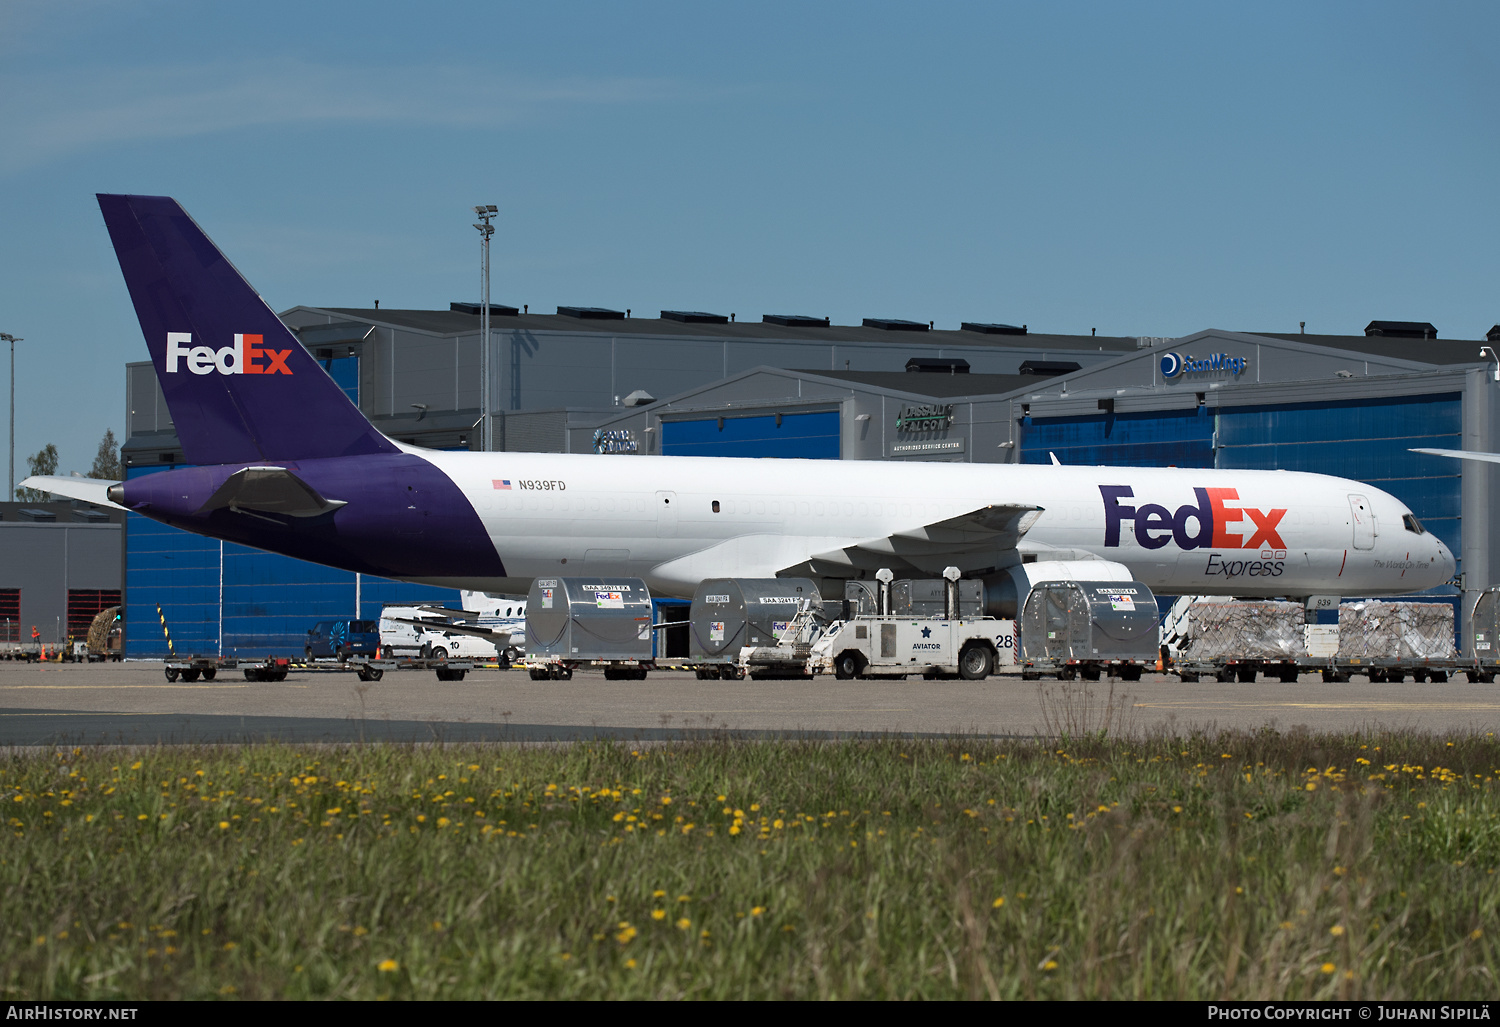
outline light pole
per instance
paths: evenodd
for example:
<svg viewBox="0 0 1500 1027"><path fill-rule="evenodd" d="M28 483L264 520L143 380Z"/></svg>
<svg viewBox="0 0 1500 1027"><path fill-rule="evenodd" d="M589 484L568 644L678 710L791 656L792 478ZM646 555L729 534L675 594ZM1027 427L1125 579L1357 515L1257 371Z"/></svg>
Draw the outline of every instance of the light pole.
<svg viewBox="0 0 1500 1027"><path fill-rule="evenodd" d="M477 205L473 208L480 221L473 226L481 233L481 412L480 449L487 452L493 450L490 356L490 242L495 230L491 222L498 212L496 204Z"/></svg>
<svg viewBox="0 0 1500 1027"><path fill-rule="evenodd" d="M15 402L15 380L14 359L15 343L24 340L7 333L0 333L0 340L10 343L10 413L9 436L9 480L8 489L5 497L7 501L14 499L14 445L15 433L14 424Z"/></svg>

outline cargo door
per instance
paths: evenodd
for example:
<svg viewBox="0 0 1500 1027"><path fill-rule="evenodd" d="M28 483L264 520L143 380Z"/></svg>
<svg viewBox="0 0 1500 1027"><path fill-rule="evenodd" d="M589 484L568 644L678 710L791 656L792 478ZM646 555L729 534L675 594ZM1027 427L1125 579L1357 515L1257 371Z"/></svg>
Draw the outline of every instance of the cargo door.
<svg viewBox="0 0 1500 1027"><path fill-rule="evenodd" d="M657 521L657 536L663 538L676 538L678 518L677 495L674 491L657 491L656 495Z"/></svg>
<svg viewBox="0 0 1500 1027"><path fill-rule="evenodd" d="M1076 586L1068 590L1069 610L1069 656L1074 659L1087 660L1097 655L1098 650L1095 644L1093 608L1089 597L1083 588Z"/></svg>
<svg viewBox="0 0 1500 1027"><path fill-rule="evenodd" d="M1028 594L1021 612L1021 618L1017 625L1017 642L1018 656L1024 660L1035 660L1045 658L1047 633L1046 626L1046 604L1041 590L1034 589Z"/></svg>
<svg viewBox="0 0 1500 1027"><path fill-rule="evenodd" d="M1484 662L1494 662L1500 655L1500 645L1497 645L1497 630L1500 626L1500 594L1493 590L1488 590L1480 594L1471 618L1471 629L1473 633L1473 656Z"/></svg>
<svg viewBox="0 0 1500 1027"><path fill-rule="evenodd" d="M1361 495L1349 494L1354 549L1365 550L1373 549L1376 535L1378 534L1374 517L1368 499Z"/></svg>
<svg viewBox="0 0 1500 1027"><path fill-rule="evenodd" d="M1046 656L1053 660L1064 661L1069 658L1070 614L1069 604L1070 590L1059 590L1048 587L1045 591L1046 611Z"/></svg>

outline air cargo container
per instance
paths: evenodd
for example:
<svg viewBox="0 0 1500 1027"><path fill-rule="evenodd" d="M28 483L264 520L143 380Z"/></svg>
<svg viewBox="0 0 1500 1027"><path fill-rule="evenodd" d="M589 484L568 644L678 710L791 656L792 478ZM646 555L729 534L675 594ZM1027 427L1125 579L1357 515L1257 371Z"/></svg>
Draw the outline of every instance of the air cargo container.
<svg viewBox="0 0 1500 1027"><path fill-rule="evenodd" d="M800 612L809 607L821 612L823 601L816 584L807 578L717 578L703 581L695 592L690 611L689 659L700 678L738 676L741 650L745 648L774 648Z"/></svg>
<svg viewBox="0 0 1500 1027"><path fill-rule="evenodd" d="M579 666L602 666L607 679L643 679L654 665L653 606L649 588L641 578L595 577L537 578L527 598L526 615L527 652L525 661L532 679L568 679Z"/></svg>
<svg viewBox="0 0 1500 1027"><path fill-rule="evenodd" d="M1159 628L1157 606L1150 588L1139 581L1048 581L1035 584L1024 602L1019 628L1022 677L1033 680L1048 672L1064 679L1079 677L1095 681L1106 673L1128 680L1138 680L1147 668L1154 668L1158 659Z"/></svg>

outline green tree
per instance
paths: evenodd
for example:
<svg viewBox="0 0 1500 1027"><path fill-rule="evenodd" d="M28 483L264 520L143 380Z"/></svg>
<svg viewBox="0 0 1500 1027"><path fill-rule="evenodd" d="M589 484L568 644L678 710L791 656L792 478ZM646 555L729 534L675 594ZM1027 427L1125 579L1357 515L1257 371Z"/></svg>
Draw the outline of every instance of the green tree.
<svg viewBox="0 0 1500 1027"><path fill-rule="evenodd" d="M30 475L53 475L57 474L58 454L55 444L49 443L34 455L26 457ZM16 488L15 493L17 500L32 502L39 502L49 500L52 494L29 488Z"/></svg>
<svg viewBox="0 0 1500 1027"><path fill-rule="evenodd" d="M123 475L116 441L111 428L107 429L99 445L98 450L88 477L116 481L123 480Z"/></svg>

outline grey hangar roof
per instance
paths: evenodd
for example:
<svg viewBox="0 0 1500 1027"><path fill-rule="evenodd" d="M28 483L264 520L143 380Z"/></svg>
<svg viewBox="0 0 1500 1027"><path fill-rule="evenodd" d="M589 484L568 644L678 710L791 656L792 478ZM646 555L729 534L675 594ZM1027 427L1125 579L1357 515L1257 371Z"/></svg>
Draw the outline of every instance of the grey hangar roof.
<svg viewBox="0 0 1500 1027"><path fill-rule="evenodd" d="M708 323L667 318L628 318L603 320L555 314L500 316L492 312L491 332L549 332L671 336L742 340L889 343L920 348L958 346L1040 349L1094 350L1108 352L1132 352L1141 347L1137 337L1084 336L1033 332L999 335L981 331L945 330L912 331L866 326L821 325L816 327L745 320L726 323ZM384 325L439 335L452 336L476 334L480 329L480 316L459 311L358 308L299 308L337 315L368 325ZM310 346L355 341L347 336L320 342L306 340L307 327L303 329L305 344ZM336 326L315 326L322 331Z"/></svg>

